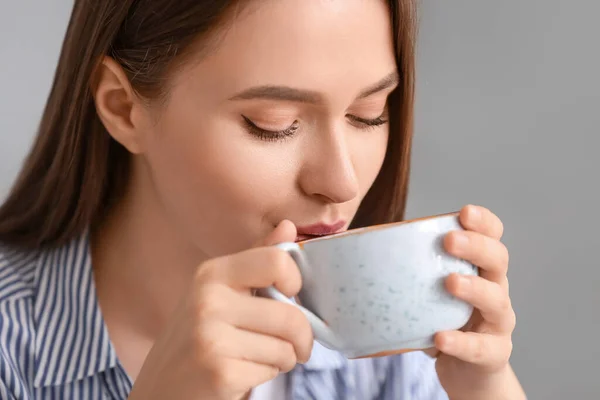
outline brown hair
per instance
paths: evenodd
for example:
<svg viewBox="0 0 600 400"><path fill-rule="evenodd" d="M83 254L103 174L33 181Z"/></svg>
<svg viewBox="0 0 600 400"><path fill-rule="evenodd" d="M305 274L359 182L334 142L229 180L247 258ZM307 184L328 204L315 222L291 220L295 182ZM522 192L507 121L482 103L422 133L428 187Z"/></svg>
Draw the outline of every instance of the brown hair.
<svg viewBox="0 0 600 400"><path fill-rule="evenodd" d="M6 201L0 208L0 242L22 248L63 245L100 221L113 203L123 195L129 168L129 153L110 137L97 116L91 90L92 81L96 67L104 56L111 56L122 66L135 90L144 96L156 97L165 91L164 83L177 62L181 62L193 42L209 35L211 31L223 25L230 11L240 4L239 0L212 0L208 1L186 0L106 0L98 2L76 0L64 42L53 84L33 147ZM361 205L353 223L353 227L397 221L403 218L407 194L413 119L416 19L416 0L388 0L392 19L396 56L401 83L389 99L390 121L390 139L384 164L374 184Z"/></svg>

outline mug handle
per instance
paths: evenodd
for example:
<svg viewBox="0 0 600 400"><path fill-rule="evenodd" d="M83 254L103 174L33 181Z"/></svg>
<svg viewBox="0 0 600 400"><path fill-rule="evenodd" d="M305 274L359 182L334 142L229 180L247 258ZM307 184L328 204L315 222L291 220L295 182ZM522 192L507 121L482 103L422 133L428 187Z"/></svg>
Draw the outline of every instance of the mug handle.
<svg viewBox="0 0 600 400"><path fill-rule="evenodd" d="M325 346L333 350L341 350L340 341L326 323L311 311L304 307L296 303L287 297L273 286L265 288L258 289L257 293L262 296L285 303L292 305L300 310L308 320L313 332L315 339ZM297 265L303 278L309 274L310 268L305 254L298 244L291 242L286 242L274 246L287 252L293 259Z"/></svg>

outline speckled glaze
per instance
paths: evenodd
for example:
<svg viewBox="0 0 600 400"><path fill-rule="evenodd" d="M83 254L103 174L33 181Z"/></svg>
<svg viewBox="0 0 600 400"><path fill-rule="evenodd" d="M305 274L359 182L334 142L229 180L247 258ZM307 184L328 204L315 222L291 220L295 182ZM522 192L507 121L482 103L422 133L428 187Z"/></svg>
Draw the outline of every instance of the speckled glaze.
<svg viewBox="0 0 600 400"><path fill-rule="evenodd" d="M445 234L453 230L462 230L456 213L430 218L351 231L298 244L284 243L277 246L291 254L298 265L303 278L303 287L298 297L302 307L271 287L263 292L269 297L294 304L302 310L311 324L316 340L328 348L339 351L349 358L370 357L432 347L434 332L457 329L465 325L473 311L472 306L450 295L445 289L444 280L450 273L477 275L477 268L469 263L451 256L442 249L442 240Z"/></svg>

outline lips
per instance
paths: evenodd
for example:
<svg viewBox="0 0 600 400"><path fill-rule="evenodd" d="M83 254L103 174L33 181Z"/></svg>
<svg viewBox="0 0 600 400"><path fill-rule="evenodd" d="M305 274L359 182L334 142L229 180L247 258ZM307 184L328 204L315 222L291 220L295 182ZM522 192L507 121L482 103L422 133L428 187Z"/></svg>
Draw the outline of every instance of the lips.
<svg viewBox="0 0 600 400"><path fill-rule="evenodd" d="M316 237L326 236L340 232L345 225L345 221L338 221L332 224L322 223L317 223L312 225L306 226L301 226L297 228L297 236L296 241L300 241L312 239Z"/></svg>

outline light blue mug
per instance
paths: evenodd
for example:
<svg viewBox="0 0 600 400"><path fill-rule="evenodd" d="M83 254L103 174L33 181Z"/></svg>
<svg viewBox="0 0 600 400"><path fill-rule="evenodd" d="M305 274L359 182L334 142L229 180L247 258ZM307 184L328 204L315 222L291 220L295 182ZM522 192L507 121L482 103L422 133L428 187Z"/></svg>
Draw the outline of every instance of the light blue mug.
<svg viewBox="0 0 600 400"><path fill-rule="evenodd" d="M442 239L449 231L462 230L457 213L443 215L359 229L299 243L283 243L276 246L290 254L297 264L303 278L303 285L298 297L300 305L273 287L260 290L261 295L296 306L305 314L312 328L316 340L326 347L340 352L348 358L374 357L433 347L433 336L438 331L459 329L467 323L474 309L471 305L449 294L445 288L444 279L451 274L478 275L478 269L469 263L449 255L442 247Z"/></svg>

